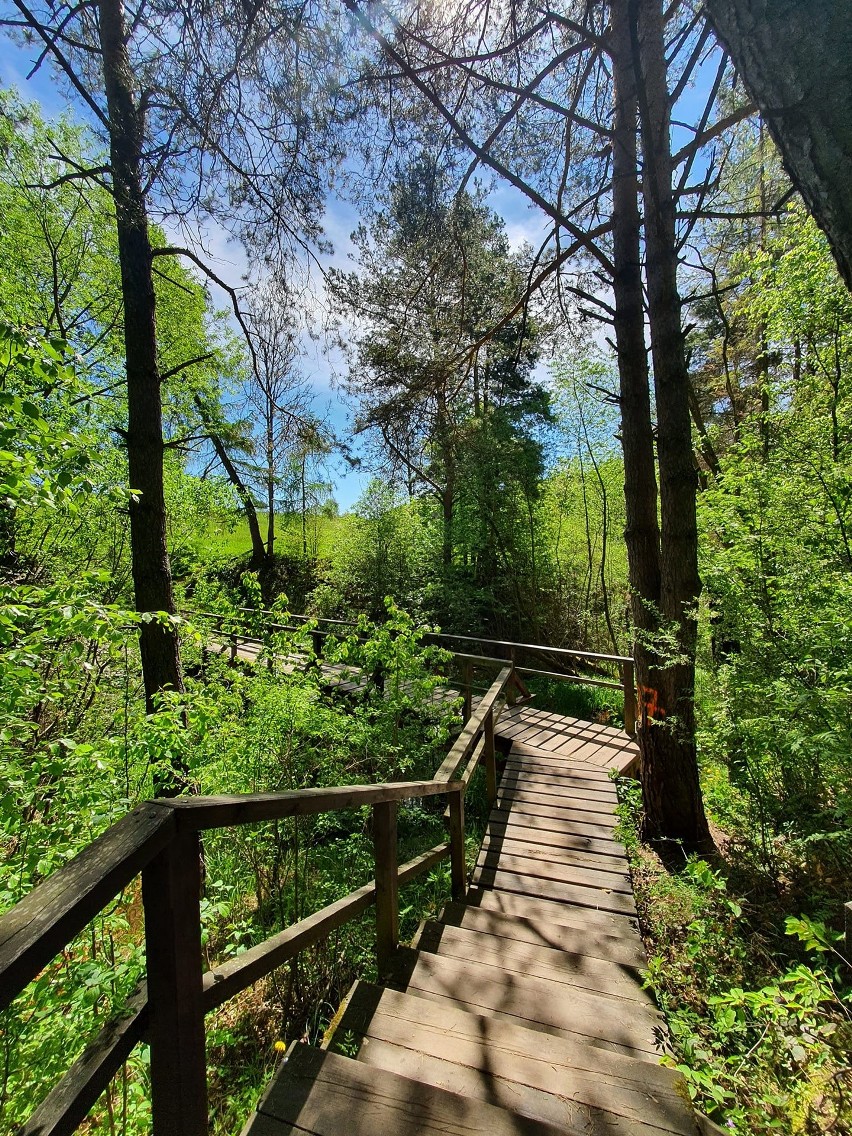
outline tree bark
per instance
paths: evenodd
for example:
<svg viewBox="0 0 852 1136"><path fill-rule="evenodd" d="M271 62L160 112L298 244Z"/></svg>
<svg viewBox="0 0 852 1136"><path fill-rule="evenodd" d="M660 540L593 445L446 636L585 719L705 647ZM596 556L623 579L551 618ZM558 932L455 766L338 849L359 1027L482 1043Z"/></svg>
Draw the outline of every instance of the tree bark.
<svg viewBox="0 0 852 1136"><path fill-rule="evenodd" d="M128 395L127 449L130 487L133 494L130 506L130 542L136 608L139 613L175 612L167 547L163 473L164 452L160 376L158 369L154 286L146 204L141 175L143 129L142 114L135 102L133 77L127 52L124 10L121 0L99 0L99 32L109 120L112 183L115 203L123 304ZM140 628L140 648L147 712L153 712L157 694L165 690L183 691L183 681L176 630L146 621Z"/></svg>
<svg viewBox="0 0 852 1136"><path fill-rule="evenodd" d="M641 767L645 813L645 836L652 839L675 839L694 849L710 842L700 789L695 739L695 659L697 632L696 610L700 592L696 506L698 479L693 454L689 400L690 388L677 279L676 204L672 188L672 162L670 142L670 109L661 0L631 0L629 7L636 20L631 29L642 143L647 292L657 418L657 450L660 492L660 646L653 650L646 685L641 692L641 732L645 737Z"/></svg>
<svg viewBox="0 0 852 1136"><path fill-rule="evenodd" d="M779 149L787 172L829 241L838 266L847 286L852 289L852 53L852 6L848 0L706 0L705 6L718 35L731 54Z"/></svg>

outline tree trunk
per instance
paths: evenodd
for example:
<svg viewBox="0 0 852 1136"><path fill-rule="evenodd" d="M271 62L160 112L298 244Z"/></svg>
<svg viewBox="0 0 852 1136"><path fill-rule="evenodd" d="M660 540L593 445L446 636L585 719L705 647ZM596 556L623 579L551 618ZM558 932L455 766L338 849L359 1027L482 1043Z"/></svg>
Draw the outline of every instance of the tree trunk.
<svg viewBox="0 0 852 1136"><path fill-rule="evenodd" d="M267 525L266 559L271 564L273 558L275 537L275 464L274 441L274 402L270 391L267 397L265 450L266 462Z"/></svg>
<svg viewBox="0 0 852 1136"><path fill-rule="evenodd" d="M676 205L672 189L672 164L670 142L670 113L661 0L631 0L630 8L638 15L632 31L642 144L647 290L657 416L657 447L660 493L660 613L663 633L674 632L675 649L658 647L649 669L648 684L641 697L641 731L653 737L653 744L644 746L641 766L647 838L678 839L691 849L707 844L710 839L700 791L696 751L694 699L697 626L696 610L700 591L696 505L698 478L693 456L689 395L689 380L677 282Z"/></svg>
<svg viewBox="0 0 852 1136"><path fill-rule="evenodd" d="M251 569L258 570L265 564L266 551L254 501L235 464L230 457L222 439L213 426L211 417L197 393L194 400L207 435L227 476L239 498L247 520L252 544Z"/></svg>
<svg viewBox="0 0 852 1136"><path fill-rule="evenodd" d="M848 0L706 0L706 9L723 44L727 47L779 148L786 169L819 225L825 230L841 274L852 290L852 47L852 6Z"/></svg>
<svg viewBox="0 0 852 1136"><path fill-rule="evenodd" d="M134 83L126 47L124 9L121 0L99 0L99 28L109 120L112 183L115 203L124 315L128 403L127 448L130 486L133 493L130 505L130 541L136 608L140 613L175 612L167 550L163 471L164 452L160 377L158 367L152 260L145 196L141 182L142 116L134 101ZM173 628L146 621L140 629L140 648L147 712L154 711L156 694L164 690L183 691L178 638Z"/></svg>

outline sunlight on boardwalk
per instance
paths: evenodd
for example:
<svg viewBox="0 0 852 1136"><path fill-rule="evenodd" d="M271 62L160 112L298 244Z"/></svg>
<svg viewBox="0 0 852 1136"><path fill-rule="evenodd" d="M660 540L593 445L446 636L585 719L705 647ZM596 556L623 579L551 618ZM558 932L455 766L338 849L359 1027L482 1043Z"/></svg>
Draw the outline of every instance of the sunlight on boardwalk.
<svg viewBox="0 0 852 1136"><path fill-rule="evenodd" d="M253 1136L313 1133L317 1136L382 1136L447 1133L528 1136L566 1133L578 1136L697 1136L698 1127L680 1074L659 1064L664 1026L639 974L645 961L624 849L615 839L616 790L606 770L628 770L638 757L635 744L617 729L539 711L526 704L506 709L497 728L508 751L483 843L464 900L446 904L439 919L423 923L411 947L399 949L388 987L356 981L321 1051L295 1043L245 1130Z"/></svg>

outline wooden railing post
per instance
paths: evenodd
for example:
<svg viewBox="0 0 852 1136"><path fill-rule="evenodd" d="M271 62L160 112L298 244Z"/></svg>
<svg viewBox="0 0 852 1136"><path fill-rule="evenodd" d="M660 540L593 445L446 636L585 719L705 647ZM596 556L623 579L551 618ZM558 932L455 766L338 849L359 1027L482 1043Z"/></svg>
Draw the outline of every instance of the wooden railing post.
<svg viewBox="0 0 852 1136"><path fill-rule="evenodd" d="M237 660L237 645L238 639L236 631L233 631L230 636L230 661L231 665L235 665Z"/></svg>
<svg viewBox="0 0 852 1136"><path fill-rule="evenodd" d="M449 804L449 826L451 865L451 878L452 896L454 900L462 900L467 892L467 878L465 836L464 795L463 788L450 793Z"/></svg>
<svg viewBox="0 0 852 1136"><path fill-rule="evenodd" d="M484 722L484 736L483 759L485 771L487 801L490 809L494 804L497 796L496 755L495 746L494 713L493 708L489 710Z"/></svg>
<svg viewBox="0 0 852 1136"><path fill-rule="evenodd" d="M154 1136L207 1136L208 1130L200 909L201 873L200 841L196 833L178 833L142 872L142 891L144 904L149 1017L150 1065L152 1108L152 1129Z"/></svg>
<svg viewBox="0 0 852 1136"><path fill-rule="evenodd" d="M624 696L624 720L625 732L631 737L635 736L636 728L637 710L634 667L634 663L631 661L623 663L622 676Z"/></svg>
<svg viewBox="0 0 852 1136"><path fill-rule="evenodd" d="M852 902L847 902L844 907L845 917L845 957L852 965Z"/></svg>
<svg viewBox="0 0 852 1136"><path fill-rule="evenodd" d="M373 804L373 836L375 856L376 900L376 925L377 929L376 950L379 975L383 977L389 973L391 962L399 942L399 925L397 850L397 801L390 801Z"/></svg>
<svg viewBox="0 0 852 1136"><path fill-rule="evenodd" d="M323 653L323 644L324 636L322 632L318 630L313 630L311 633L311 638L312 648L315 658L316 663L319 664Z"/></svg>
<svg viewBox="0 0 852 1136"><path fill-rule="evenodd" d="M507 706L511 707L515 705L517 698L517 689L515 681L515 672L516 652L513 645L507 650L507 655L512 667L512 675L510 680L506 687L506 696Z"/></svg>
<svg viewBox="0 0 852 1136"><path fill-rule="evenodd" d="M471 716L472 712L472 698L473 666L471 662L466 662L463 667L463 694L464 698L463 711L463 723L467 723Z"/></svg>

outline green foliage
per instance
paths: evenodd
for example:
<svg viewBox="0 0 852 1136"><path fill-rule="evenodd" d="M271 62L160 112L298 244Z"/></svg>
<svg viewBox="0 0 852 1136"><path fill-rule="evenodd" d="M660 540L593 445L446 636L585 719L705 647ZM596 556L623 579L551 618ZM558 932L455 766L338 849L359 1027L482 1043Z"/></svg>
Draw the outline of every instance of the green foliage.
<svg viewBox="0 0 852 1136"><path fill-rule="evenodd" d="M740 1134L839 1132L849 1123L846 1054L852 1036L849 1008L852 1002L848 968L840 959L832 969L825 966L826 955L833 950L834 935L808 916L785 919L786 934L799 938L813 958L795 961L777 925L765 925L765 915L753 895L736 895L724 875L705 861L691 859L679 874L669 874L638 844L636 803L623 788L621 809L640 913L650 957L645 980L665 1014L671 1043L666 1062L682 1072L695 1104L724 1127Z"/></svg>
<svg viewBox="0 0 852 1136"><path fill-rule="evenodd" d="M794 216L778 239L757 260L755 287L745 294L741 306L772 335L782 362L773 378L771 411L744 422L740 436L723 457L722 477L701 496L700 517L704 531L703 574L711 599L717 655L714 703L704 734L706 748L729 764L731 779L745 791L751 823L764 833L763 849L773 857L772 840L783 832L808 843L801 855L821 844L823 855L841 860L848 856L852 811L849 755L852 750L852 686L849 512L852 500L852 301L837 279L824 240L810 221ZM803 352L805 361L798 376L789 369Z"/></svg>

